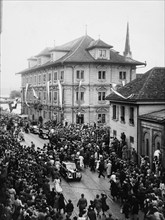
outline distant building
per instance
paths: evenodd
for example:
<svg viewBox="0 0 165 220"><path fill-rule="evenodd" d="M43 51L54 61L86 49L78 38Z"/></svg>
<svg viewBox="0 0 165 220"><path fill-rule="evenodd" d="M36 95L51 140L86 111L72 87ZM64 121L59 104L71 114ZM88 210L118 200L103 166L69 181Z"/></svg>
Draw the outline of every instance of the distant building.
<svg viewBox="0 0 165 220"><path fill-rule="evenodd" d="M109 103L104 99L110 92L110 84L114 83L118 84L127 83L136 78L136 66L140 65L144 65L144 63L135 60L130 57L121 55L114 50L112 46L104 42L100 39L96 40L87 35L84 36L60 46L57 46L53 48L46 48L41 52L39 54L28 59L29 64L29 68L17 73L21 74L22 82L22 114L28 114L31 119L36 120L39 118L45 121L51 119L57 120L57 122L64 121L70 123L94 123L94 122L107 125L110 121L109 114ZM59 79L63 90L62 99L59 98L60 92L58 82ZM34 93L34 89L40 101L33 97ZM46 85L49 80L49 95ZM127 44L129 43L127 38ZM28 83L28 89L26 88Z"/></svg>
<svg viewBox="0 0 165 220"><path fill-rule="evenodd" d="M152 163L153 157L153 153L156 149L158 144L160 146L164 158L165 154L165 102L165 68L159 68L154 68L150 70L141 76L127 84L123 87L117 90L121 94L125 97L123 98L114 93L112 93L105 99L110 101L110 118L111 136L116 136L120 141L121 133L125 132L126 137L126 141L129 148L134 148L138 154L140 156L144 155L149 157Z"/></svg>

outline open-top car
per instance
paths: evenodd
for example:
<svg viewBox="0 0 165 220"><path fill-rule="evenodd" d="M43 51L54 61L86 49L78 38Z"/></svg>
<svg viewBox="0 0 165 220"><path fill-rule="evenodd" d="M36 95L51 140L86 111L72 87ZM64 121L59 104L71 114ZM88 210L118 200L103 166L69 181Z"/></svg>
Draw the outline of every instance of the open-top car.
<svg viewBox="0 0 165 220"><path fill-rule="evenodd" d="M82 175L80 171L76 168L76 164L74 162L66 161L68 162L63 161L61 164L60 169L60 174L67 180L76 180L80 181L82 177Z"/></svg>
<svg viewBox="0 0 165 220"><path fill-rule="evenodd" d="M48 139L49 137L49 130L41 128L40 130L39 128L39 137L43 139Z"/></svg>
<svg viewBox="0 0 165 220"><path fill-rule="evenodd" d="M34 134L39 134L39 127L36 125L31 125L29 128L30 132Z"/></svg>

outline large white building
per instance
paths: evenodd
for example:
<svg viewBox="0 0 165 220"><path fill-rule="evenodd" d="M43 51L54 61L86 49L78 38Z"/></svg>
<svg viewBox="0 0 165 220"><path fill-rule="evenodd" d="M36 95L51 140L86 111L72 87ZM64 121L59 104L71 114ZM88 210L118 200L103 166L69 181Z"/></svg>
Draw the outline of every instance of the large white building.
<svg viewBox="0 0 165 220"><path fill-rule="evenodd" d="M63 120L69 123L100 123L108 125L110 120L109 115L109 103L104 99L110 92L110 84L114 83L121 84L124 80L126 84L136 78L136 65L144 65L144 63L132 59L129 44L129 33L127 28L126 43L124 57L115 51L112 46L104 42L100 39L96 40L92 39L90 36L86 35L60 46L45 49L37 55L28 59L29 64L28 68L18 73L21 74L22 82L22 114L28 114L31 119L45 121L49 119L57 119L57 123ZM62 98L62 106L60 105L58 80L60 80L63 91ZM33 95L33 88L40 99L38 101ZM49 80L49 95L46 85ZM27 95L26 92L26 88L28 84Z"/></svg>

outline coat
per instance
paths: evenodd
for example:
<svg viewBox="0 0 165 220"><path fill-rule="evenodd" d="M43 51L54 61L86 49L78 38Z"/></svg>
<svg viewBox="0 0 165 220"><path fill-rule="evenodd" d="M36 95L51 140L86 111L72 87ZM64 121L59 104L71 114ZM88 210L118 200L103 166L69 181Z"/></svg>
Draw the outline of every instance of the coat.
<svg viewBox="0 0 165 220"><path fill-rule="evenodd" d="M110 176L111 175L111 171L112 165L109 161L107 164L106 170L107 176Z"/></svg>

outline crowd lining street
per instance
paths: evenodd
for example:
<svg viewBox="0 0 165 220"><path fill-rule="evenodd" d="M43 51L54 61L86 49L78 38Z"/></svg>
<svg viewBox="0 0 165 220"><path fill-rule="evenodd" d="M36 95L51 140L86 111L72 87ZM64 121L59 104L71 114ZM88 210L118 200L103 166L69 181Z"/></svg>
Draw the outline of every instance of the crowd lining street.
<svg viewBox="0 0 165 220"><path fill-rule="evenodd" d="M164 219L165 211L165 173L161 163L161 154L159 147L154 154L153 164L151 164L147 157L142 157L140 164L137 164L138 160L138 156L135 152L131 152L127 149L124 135L123 133L120 140L115 139L109 144L109 137L108 128L100 127L93 125L79 125L55 126L50 135L50 143L45 144L41 148L35 147L35 143L31 142L30 146L26 146L23 142L18 141L19 132L15 132L26 125L19 121L13 121L16 116L6 115L1 115L0 146L0 219L5 220L12 220L45 219L43 220L65 219L84 220L88 218L91 220L102 219L110 220L119 219L110 212L111 208L107 202L107 193L97 194L94 200L87 201L85 193L81 193L81 197L77 201L78 213L74 211L76 208L72 206L73 202L70 198L64 199L60 173L56 166L57 162L68 161L74 161L78 170L87 170L98 174L98 182L100 178L106 178L110 185L110 192L114 202L119 203L121 208L122 219L157 219ZM49 122L47 126L52 129Z"/></svg>

